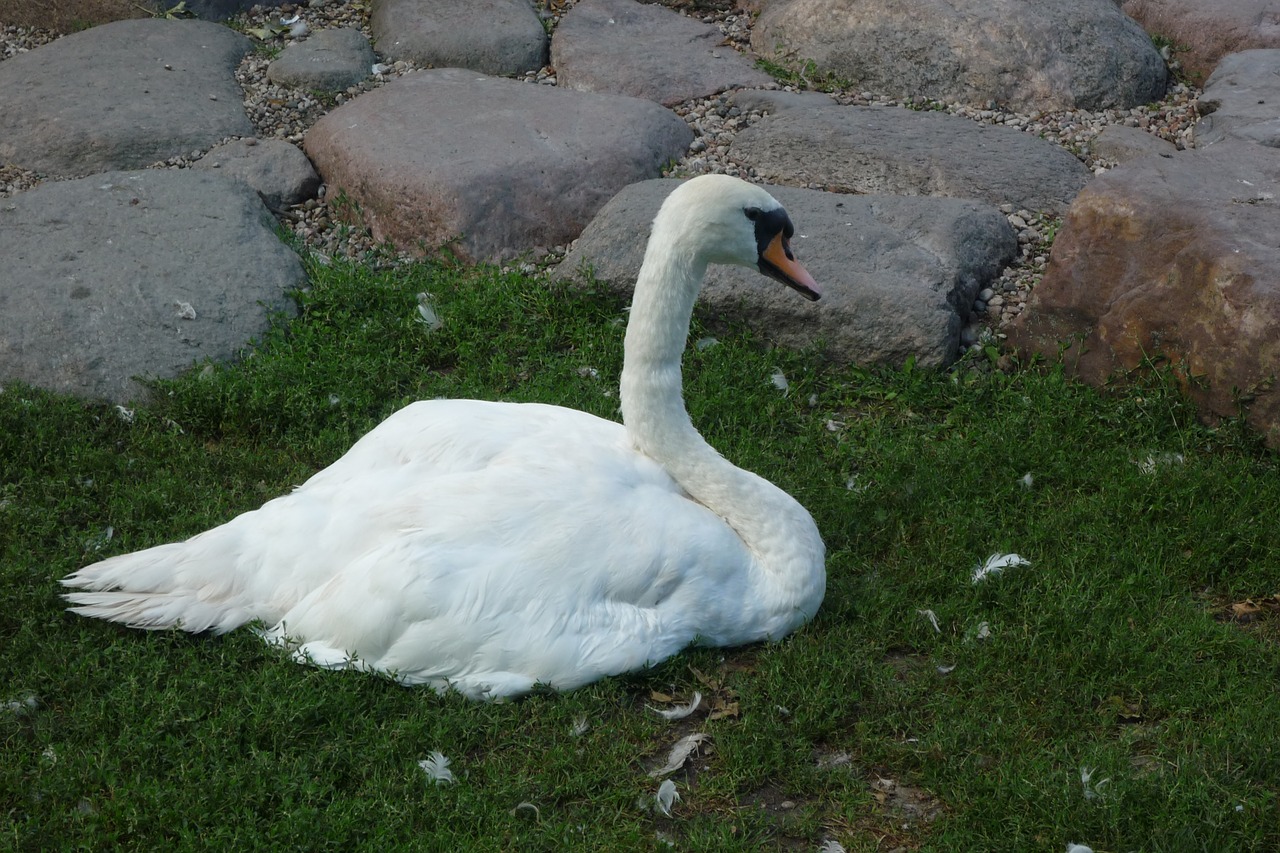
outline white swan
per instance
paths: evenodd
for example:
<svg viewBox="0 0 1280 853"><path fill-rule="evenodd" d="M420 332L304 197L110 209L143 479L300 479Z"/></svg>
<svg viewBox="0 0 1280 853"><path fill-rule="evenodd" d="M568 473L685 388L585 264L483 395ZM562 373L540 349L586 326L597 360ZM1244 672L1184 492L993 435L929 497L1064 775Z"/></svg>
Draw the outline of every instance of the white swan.
<svg viewBox="0 0 1280 853"><path fill-rule="evenodd" d="M692 179L673 191L654 220L627 328L620 393L624 425L556 406L459 400L416 402L395 413L295 491L188 540L100 561L62 579L75 612L143 628L224 632L261 619L265 640L292 648L298 660L326 667L377 670L403 681L490 699L527 693L539 683L563 690L662 661L690 644L733 645L782 637L813 617L825 593L824 546L809 512L775 485L726 461L694 430L683 404L680 365L693 305L708 262L753 266L816 300L818 287L790 252L791 221L768 192L732 177L713 175Z"/></svg>

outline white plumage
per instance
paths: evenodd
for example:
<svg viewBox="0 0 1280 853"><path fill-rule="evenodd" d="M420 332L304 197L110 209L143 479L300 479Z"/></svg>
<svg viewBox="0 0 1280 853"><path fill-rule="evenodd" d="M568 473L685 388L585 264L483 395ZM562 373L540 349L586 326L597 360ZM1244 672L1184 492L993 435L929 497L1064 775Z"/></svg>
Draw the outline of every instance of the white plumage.
<svg viewBox="0 0 1280 853"><path fill-rule="evenodd" d="M186 541L115 557L81 569L63 580L75 612L143 628L224 632L261 619L264 639L293 648L297 659L325 667L367 669L481 699L518 695L541 683L561 690L659 662L692 643L730 645L780 638L813 617L825 591L824 548L810 514L776 486L723 460L691 426L681 398L680 361L694 299L709 261L754 266L816 300L816 286L788 250L791 224L777 202L762 189L722 175L689 180L672 193L655 219L628 326L621 395L625 426L561 407L462 400L418 402L401 409L357 442L346 455L289 494Z"/></svg>

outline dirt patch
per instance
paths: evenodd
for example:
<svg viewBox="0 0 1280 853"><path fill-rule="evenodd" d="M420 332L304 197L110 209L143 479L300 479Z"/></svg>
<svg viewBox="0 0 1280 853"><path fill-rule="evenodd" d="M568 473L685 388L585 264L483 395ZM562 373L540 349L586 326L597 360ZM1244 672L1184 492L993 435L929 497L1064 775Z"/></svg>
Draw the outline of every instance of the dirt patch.
<svg viewBox="0 0 1280 853"><path fill-rule="evenodd" d="M918 653L910 649L895 647L887 650L881 660L890 666L894 671L896 678L901 681L906 681L931 668L931 663L928 655Z"/></svg>
<svg viewBox="0 0 1280 853"><path fill-rule="evenodd" d="M1257 636L1273 641L1280 641L1280 593L1269 596L1261 596L1235 601L1214 603L1211 608L1216 621L1233 624Z"/></svg>
<svg viewBox="0 0 1280 853"><path fill-rule="evenodd" d="M0 25L38 28L64 34L83 30L95 25L128 18L149 17L163 0L39 0L0 0Z"/></svg>

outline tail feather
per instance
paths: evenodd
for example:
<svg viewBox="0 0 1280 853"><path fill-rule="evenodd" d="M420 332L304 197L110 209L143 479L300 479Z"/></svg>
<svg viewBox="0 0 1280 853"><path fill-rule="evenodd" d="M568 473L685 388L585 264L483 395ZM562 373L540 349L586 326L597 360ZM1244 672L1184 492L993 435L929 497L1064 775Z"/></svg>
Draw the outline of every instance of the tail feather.
<svg viewBox="0 0 1280 853"><path fill-rule="evenodd" d="M175 628L194 633L212 631L217 634L225 633L246 623L252 617L239 607L228 607L227 603L200 601L195 595L188 593L143 593L122 591L68 593L62 597L75 606L68 608L77 614L124 624L131 628L154 630Z"/></svg>
<svg viewBox="0 0 1280 853"><path fill-rule="evenodd" d="M78 614L125 624L130 627L151 630L177 628L194 633L211 630L220 634L237 628L254 618L236 587L235 572L211 570L207 556L191 546L202 538L196 537L186 542L168 544L110 558L83 568L60 580L61 585L77 591L64 594L63 598L74 606L69 609Z"/></svg>

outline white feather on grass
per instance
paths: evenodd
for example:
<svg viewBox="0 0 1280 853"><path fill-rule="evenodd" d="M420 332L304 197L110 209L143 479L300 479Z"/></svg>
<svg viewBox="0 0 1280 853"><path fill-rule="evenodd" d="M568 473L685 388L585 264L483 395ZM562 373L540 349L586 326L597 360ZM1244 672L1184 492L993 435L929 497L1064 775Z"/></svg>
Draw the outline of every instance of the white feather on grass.
<svg viewBox="0 0 1280 853"><path fill-rule="evenodd" d="M941 630L938 618L935 612L930 609L918 609L917 611L918 615L924 616L929 621L936 632L941 633Z"/></svg>
<svg viewBox="0 0 1280 853"><path fill-rule="evenodd" d="M456 778L450 769L450 760L439 751L433 751L429 758L418 761L419 766L426 774L428 779L438 784L452 784L457 782Z"/></svg>
<svg viewBox="0 0 1280 853"><path fill-rule="evenodd" d="M586 733L591 728L585 716L580 716L575 719L570 731L571 736L575 737L579 737Z"/></svg>
<svg viewBox="0 0 1280 853"><path fill-rule="evenodd" d="M992 553L985 562L975 567L972 574L972 582L976 584L981 582L991 576L1000 574L1007 568L1031 565L1030 561L1017 554L1008 554Z"/></svg>
<svg viewBox="0 0 1280 853"><path fill-rule="evenodd" d="M700 706L702 699L702 694L699 692L695 692L691 701L686 705L678 705L668 709L659 709L652 706L647 706L653 711L667 720L672 721L683 719L693 714Z"/></svg>
<svg viewBox="0 0 1280 853"><path fill-rule="evenodd" d="M540 822L541 818L540 811L537 806L529 802L521 802L511 809L509 814L514 817L531 815L536 821Z"/></svg>
<svg viewBox="0 0 1280 853"><path fill-rule="evenodd" d="M425 292L420 292L416 296L418 306L417 310L418 314L417 321L427 327L428 331L435 331L443 327L443 322L436 311L432 303L433 296Z"/></svg>
<svg viewBox="0 0 1280 853"><path fill-rule="evenodd" d="M1084 798L1090 800L1100 799L1103 797L1102 788L1110 782L1109 778L1103 779L1095 783L1091 782L1095 768L1082 767L1080 775Z"/></svg>
<svg viewBox="0 0 1280 853"><path fill-rule="evenodd" d="M674 782L670 779L666 779L661 783L655 796L656 807L659 812L668 817L671 817L671 807L681 799Z"/></svg>
<svg viewBox="0 0 1280 853"><path fill-rule="evenodd" d="M1167 452L1159 454L1148 454L1144 460L1135 461L1143 475L1153 475L1159 468L1176 466L1185 464L1185 458L1183 454L1171 452Z"/></svg>
<svg viewBox="0 0 1280 853"><path fill-rule="evenodd" d="M1077 844L1073 842L1068 842L1067 844L1066 853L1093 853L1092 849L1084 845Z"/></svg>
<svg viewBox="0 0 1280 853"><path fill-rule="evenodd" d="M831 839L826 839L817 853L846 853L846 849L838 841Z"/></svg>
<svg viewBox="0 0 1280 853"><path fill-rule="evenodd" d="M702 733L693 733L682 738L673 745L668 756L667 761L663 766L650 772L649 776L655 778L669 774L681 768L690 756L709 735Z"/></svg>
<svg viewBox="0 0 1280 853"><path fill-rule="evenodd" d="M771 381L775 388L783 392L785 396L789 391L789 383L783 371L779 368L774 370L771 376Z"/></svg>

